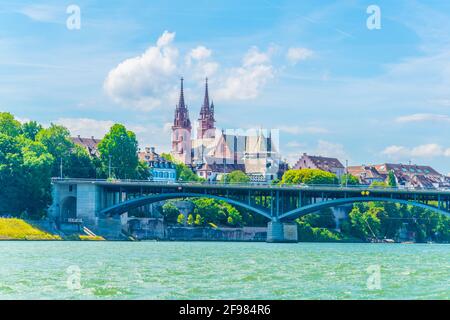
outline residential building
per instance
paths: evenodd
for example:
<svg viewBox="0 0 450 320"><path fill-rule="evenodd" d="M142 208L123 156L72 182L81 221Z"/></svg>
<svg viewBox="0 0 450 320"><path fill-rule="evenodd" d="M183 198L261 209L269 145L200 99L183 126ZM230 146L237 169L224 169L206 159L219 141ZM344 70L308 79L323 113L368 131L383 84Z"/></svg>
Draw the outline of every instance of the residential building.
<svg viewBox="0 0 450 320"><path fill-rule="evenodd" d="M423 165L401 164L385 163L383 164L355 166L348 167L349 173L359 178L361 183L366 184L370 184L375 181L387 181L390 172L392 172L395 178L397 186L401 188L435 188L450 187L450 180L446 177L431 167Z"/></svg>
<svg viewBox="0 0 450 320"><path fill-rule="evenodd" d="M139 150L138 155L139 159L148 163L150 172L151 180L157 182L176 182L176 168L175 164L167 160L156 153L154 147L146 147L143 151Z"/></svg>
<svg viewBox="0 0 450 320"><path fill-rule="evenodd" d="M91 157L99 157L100 155L99 151L98 150L98 144L99 144L101 140L99 139L95 139L93 135L91 138L84 138L79 135L76 137L71 137L72 142L84 148L88 153Z"/></svg>
<svg viewBox="0 0 450 320"><path fill-rule="evenodd" d="M373 183L374 182L384 182L386 179L386 175L382 174L379 173L375 167L371 166L367 166L363 165L364 166L349 166L348 169L348 173L358 178L360 183L365 185L369 185Z"/></svg>
<svg viewBox="0 0 450 320"><path fill-rule="evenodd" d="M233 165L233 164L226 165L214 163L211 164L205 163L200 166L200 167L196 168L196 171L199 176L209 181L220 181L224 175L237 170L245 172L245 164L237 164Z"/></svg>
<svg viewBox="0 0 450 320"><path fill-rule="evenodd" d="M340 178L345 172L345 168L340 161L336 158L327 157L319 156L314 156L303 153L303 154L294 166L293 169L318 169L332 173L336 174Z"/></svg>

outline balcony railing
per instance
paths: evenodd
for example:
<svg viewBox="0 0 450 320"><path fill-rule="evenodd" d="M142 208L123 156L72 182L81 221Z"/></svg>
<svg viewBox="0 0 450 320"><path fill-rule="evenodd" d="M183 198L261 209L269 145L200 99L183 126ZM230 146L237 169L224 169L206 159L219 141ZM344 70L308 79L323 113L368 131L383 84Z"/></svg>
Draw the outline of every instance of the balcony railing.
<svg viewBox="0 0 450 320"><path fill-rule="evenodd" d="M326 184L275 184L259 182L238 183L232 182L220 182L206 181L202 182L192 181L175 181L177 182L165 181L137 180L135 179L98 179L76 178L52 178L52 182L89 182L96 183L98 182L114 184L125 183L138 183L140 184L145 183L150 185L173 186L223 186L246 187L263 187L273 189L277 189L294 188L311 190L318 189L330 188L338 190L361 191L368 191L373 190L390 192L391 191L450 191L450 187L433 187L427 188L407 187L403 186L397 187L372 186L368 185L354 185Z"/></svg>

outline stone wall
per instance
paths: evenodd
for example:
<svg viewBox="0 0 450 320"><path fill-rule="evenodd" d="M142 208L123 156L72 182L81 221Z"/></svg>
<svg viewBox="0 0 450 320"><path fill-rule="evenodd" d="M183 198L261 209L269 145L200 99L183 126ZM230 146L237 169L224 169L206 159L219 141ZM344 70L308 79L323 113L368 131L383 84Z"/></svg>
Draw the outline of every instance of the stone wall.
<svg viewBox="0 0 450 320"><path fill-rule="evenodd" d="M126 231L138 240L150 240L154 239L159 240L184 241L265 241L267 232L266 228L253 228L249 227L237 228L222 228L200 227L176 226L167 226L162 219L154 218L129 218L127 224Z"/></svg>

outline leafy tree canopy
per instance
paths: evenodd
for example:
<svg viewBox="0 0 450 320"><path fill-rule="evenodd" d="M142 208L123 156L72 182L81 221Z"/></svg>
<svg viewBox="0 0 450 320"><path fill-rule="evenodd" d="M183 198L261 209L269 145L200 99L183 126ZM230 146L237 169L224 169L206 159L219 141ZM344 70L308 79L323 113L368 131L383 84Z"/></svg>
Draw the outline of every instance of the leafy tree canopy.
<svg viewBox="0 0 450 320"><path fill-rule="evenodd" d="M6 135L14 137L18 136L21 132L21 126L20 122L16 120L12 114L7 112L0 112L0 133L2 133Z"/></svg>
<svg viewBox="0 0 450 320"><path fill-rule="evenodd" d="M293 169L285 172L280 183L283 184L338 184L338 179L336 175L332 173L325 171L317 169Z"/></svg>
<svg viewBox="0 0 450 320"><path fill-rule="evenodd" d="M34 141L35 140L38 133L43 129L42 125L39 124L35 121L30 121L23 124L21 129L24 136L29 139Z"/></svg>
<svg viewBox="0 0 450 320"><path fill-rule="evenodd" d="M344 174L341 178L341 185L346 186L346 185L350 186L359 185L359 179L356 177L350 174Z"/></svg>
<svg viewBox="0 0 450 320"><path fill-rule="evenodd" d="M139 163L137 154L138 148L138 143L135 135L132 131L128 131L122 124L115 124L110 129L110 130L101 141L98 146L102 168L103 168L104 172L108 172L109 164L111 160L112 173L116 178L127 179L134 179L139 177L138 169Z"/></svg>
<svg viewBox="0 0 450 320"><path fill-rule="evenodd" d="M222 182L233 184L234 183L246 183L250 182L250 178L243 172L239 170L235 170L226 175L222 176L221 181Z"/></svg>

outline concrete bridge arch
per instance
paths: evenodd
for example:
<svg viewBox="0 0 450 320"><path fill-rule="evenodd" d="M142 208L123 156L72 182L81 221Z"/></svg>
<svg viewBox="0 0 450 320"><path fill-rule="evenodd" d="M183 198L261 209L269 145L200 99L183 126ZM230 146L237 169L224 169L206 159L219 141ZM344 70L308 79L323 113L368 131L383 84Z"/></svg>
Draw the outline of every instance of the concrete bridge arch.
<svg viewBox="0 0 450 320"><path fill-rule="evenodd" d="M279 216L279 220L291 220L312 213L316 212L322 209L330 208L348 204L351 204L361 202L387 202L396 203L414 206L433 211L446 216L450 218L450 213L437 207L413 201L409 201L405 200L392 198L372 197L353 197L351 198L344 198L329 200L309 205L303 206L285 213Z"/></svg>
<svg viewBox="0 0 450 320"><path fill-rule="evenodd" d="M167 193L165 194L160 194L145 196L133 199L131 199L102 210L100 211L100 215L107 216L115 215L119 215L133 209L146 205L162 201L174 199L185 198L208 198L223 201L236 206L247 209L253 212L263 216L270 220L272 219L269 211L265 208L256 206L251 204L225 197L208 194L188 193Z"/></svg>

